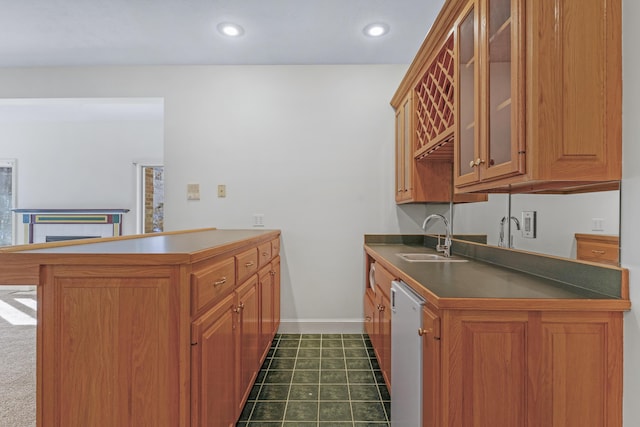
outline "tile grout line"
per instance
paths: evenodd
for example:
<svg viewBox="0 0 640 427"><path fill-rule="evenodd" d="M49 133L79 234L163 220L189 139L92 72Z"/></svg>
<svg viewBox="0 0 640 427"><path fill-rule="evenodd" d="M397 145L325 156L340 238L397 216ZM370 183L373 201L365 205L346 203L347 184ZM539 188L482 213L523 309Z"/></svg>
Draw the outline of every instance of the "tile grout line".
<svg viewBox="0 0 640 427"><path fill-rule="evenodd" d="M341 335L341 339L343 359L345 367L346 384L347 388L347 393L349 401L349 405L351 413L351 418L352 426L355 427L355 419L353 411L353 406L351 396L350 384L349 375L349 370L347 365L346 356L344 337L344 335Z"/></svg>
<svg viewBox="0 0 640 427"><path fill-rule="evenodd" d="M289 383L289 387L286 400L283 414L281 427L284 427L285 422L286 418L287 409L288 409L290 395L293 384L293 380L295 373L296 367L298 360L298 356L300 349L302 339L302 335L301 333L298 339L298 347L297 345L295 360L290 379Z"/></svg>
<svg viewBox="0 0 640 427"><path fill-rule="evenodd" d="M320 399L321 387L322 365L322 360L323 338L323 334L320 334L319 354L318 359L319 360L318 365L318 376L317 399L317 414L316 427L320 427Z"/></svg>
<svg viewBox="0 0 640 427"><path fill-rule="evenodd" d="M380 390L380 385L375 377L375 370L373 364L371 360L373 359L369 353L366 341L363 335L363 341L365 348L366 353L367 351L368 360L371 371L374 375L374 379L379 400L385 414L385 418L388 424L390 423L390 418L385 405ZM386 383L384 383L384 384L386 388Z"/></svg>
<svg viewBox="0 0 640 427"><path fill-rule="evenodd" d="M247 425L251 422L254 411L257 405L258 399L262 390L266 376L268 373L275 354L279 345L279 337L274 348L272 343L273 354L271 358L269 358L267 353L267 357L269 361L266 368L264 377L261 381L259 385L255 399L250 412L248 416L246 421ZM260 370L257 375L260 376ZM259 369L262 370L262 367Z"/></svg>

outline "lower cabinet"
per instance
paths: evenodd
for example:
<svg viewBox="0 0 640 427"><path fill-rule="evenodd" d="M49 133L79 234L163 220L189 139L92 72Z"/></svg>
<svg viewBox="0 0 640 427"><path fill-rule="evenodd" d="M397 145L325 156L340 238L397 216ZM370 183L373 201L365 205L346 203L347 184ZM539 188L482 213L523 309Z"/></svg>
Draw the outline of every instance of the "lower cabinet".
<svg viewBox="0 0 640 427"><path fill-rule="evenodd" d="M236 341L239 345L238 351L240 366L237 371L240 375L237 388L236 413L240 414L247 399L260 367L262 351L260 339L258 278L254 275L242 285L236 291L238 301L237 312L240 339Z"/></svg>
<svg viewBox="0 0 640 427"><path fill-rule="evenodd" d="M269 349L269 344L273 339L279 326L279 315L276 314L280 312L280 258L276 257L273 261L260 270L258 275L259 279L259 286L261 295L260 299L261 303L261 322L260 337L261 347L264 351L263 358L266 357L266 353Z"/></svg>
<svg viewBox="0 0 640 427"><path fill-rule="evenodd" d="M378 355L378 359L383 377L388 388L391 392L391 307L389 297L381 293L378 297L377 312L378 310L378 324L379 328L378 341L379 346L377 350Z"/></svg>
<svg viewBox="0 0 640 427"><path fill-rule="evenodd" d="M424 340L423 349L423 426L471 427L476 426L581 427L620 427L622 423L622 313L616 312L473 311L467 310L433 310L426 308L423 314L423 327L420 331Z"/></svg>
<svg viewBox="0 0 640 427"><path fill-rule="evenodd" d="M238 347L236 294L230 294L214 307L192 324L192 337L196 340L192 345L192 399L191 426L227 427L235 425L237 417L237 389L236 367L238 364L236 358Z"/></svg>
<svg viewBox="0 0 640 427"><path fill-rule="evenodd" d="M369 287L365 293L364 299L365 321L365 331L368 335L370 339L383 376L388 389L391 390L391 317L390 292L391 282L394 278L389 272L380 265L375 265L375 283L374 287Z"/></svg>
<svg viewBox="0 0 640 427"><path fill-rule="evenodd" d="M228 427L235 426L250 393L262 363L266 356L279 325L280 314L280 259L276 257L259 271L252 275L192 322L191 371L191 427ZM215 276L212 283L219 283L221 279L216 280Z"/></svg>

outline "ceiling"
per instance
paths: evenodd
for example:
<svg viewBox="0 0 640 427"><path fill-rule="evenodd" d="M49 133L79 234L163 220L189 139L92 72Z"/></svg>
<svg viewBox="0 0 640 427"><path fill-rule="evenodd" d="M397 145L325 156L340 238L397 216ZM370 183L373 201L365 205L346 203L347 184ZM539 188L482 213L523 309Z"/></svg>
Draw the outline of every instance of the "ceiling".
<svg viewBox="0 0 640 427"><path fill-rule="evenodd" d="M292 64L407 64L411 62L445 0L45 0L1 0L2 10L0 14L0 67L213 64L217 65ZM237 23L244 28L244 36L232 39L219 34L215 26L226 21ZM387 35L377 39L365 36L362 30L368 23L384 21L391 27Z"/></svg>

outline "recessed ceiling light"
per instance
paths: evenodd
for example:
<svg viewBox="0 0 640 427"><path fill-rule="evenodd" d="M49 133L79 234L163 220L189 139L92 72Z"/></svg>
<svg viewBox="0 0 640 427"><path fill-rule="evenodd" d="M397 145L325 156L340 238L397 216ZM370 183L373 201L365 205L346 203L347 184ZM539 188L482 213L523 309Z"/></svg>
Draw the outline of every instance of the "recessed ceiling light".
<svg viewBox="0 0 640 427"><path fill-rule="evenodd" d="M240 25L228 22L224 22L219 24L218 24L217 28L220 33L226 36L231 37L238 37L244 34L244 29Z"/></svg>
<svg viewBox="0 0 640 427"><path fill-rule="evenodd" d="M388 33L389 29L389 25L385 23L373 23L364 27L363 32L366 35L370 37L380 37Z"/></svg>

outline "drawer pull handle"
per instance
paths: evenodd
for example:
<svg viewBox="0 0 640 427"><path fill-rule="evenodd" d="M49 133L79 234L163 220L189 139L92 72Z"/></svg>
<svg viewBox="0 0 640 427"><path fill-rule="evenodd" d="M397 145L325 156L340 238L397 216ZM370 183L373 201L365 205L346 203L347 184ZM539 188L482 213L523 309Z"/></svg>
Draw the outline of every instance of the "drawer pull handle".
<svg viewBox="0 0 640 427"><path fill-rule="evenodd" d="M264 252L263 251L262 256L266 257L270 254L268 252Z"/></svg>
<svg viewBox="0 0 640 427"><path fill-rule="evenodd" d="M226 277L222 277L220 280L216 281L213 283L214 287L217 287L222 285L226 283L227 279Z"/></svg>
<svg viewBox="0 0 640 427"><path fill-rule="evenodd" d="M602 255L606 253L604 250L592 250L592 253L597 254L598 254Z"/></svg>
<svg viewBox="0 0 640 427"><path fill-rule="evenodd" d="M253 266L254 264L254 262L252 261L248 262L246 262L245 265L246 268L249 268Z"/></svg>
<svg viewBox="0 0 640 427"><path fill-rule="evenodd" d="M373 319L369 316L366 316L365 319L368 323L369 322Z"/></svg>

